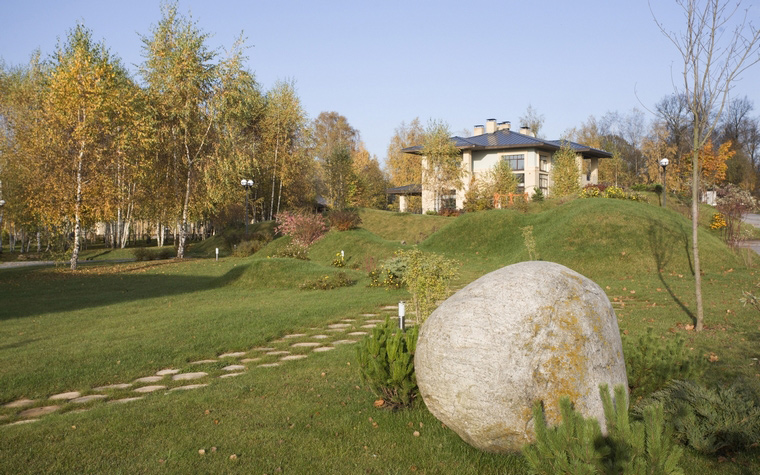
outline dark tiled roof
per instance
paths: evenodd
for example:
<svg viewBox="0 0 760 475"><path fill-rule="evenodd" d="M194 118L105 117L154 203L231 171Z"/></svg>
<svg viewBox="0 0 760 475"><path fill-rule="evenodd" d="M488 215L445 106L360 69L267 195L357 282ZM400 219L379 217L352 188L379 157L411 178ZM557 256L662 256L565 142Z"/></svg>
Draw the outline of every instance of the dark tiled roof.
<svg viewBox="0 0 760 475"><path fill-rule="evenodd" d="M465 138L457 136L451 138L459 149L469 149L473 150L522 148L526 147L533 148L538 148L550 151L555 151L560 148L562 141L558 140L550 141L518 133L513 131L500 130L495 132ZM613 156L610 153L583 145L567 141L574 150L582 153L587 156L604 158ZM401 152L417 154L422 154L423 148L421 145L404 148Z"/></svg>
<svg viewBox="0 0 760 475"><path fill-rule="evenodd" d="M421 184L411 184L403 186L386 189L386 194L417 194L421 193L422 189Z"/></svg>

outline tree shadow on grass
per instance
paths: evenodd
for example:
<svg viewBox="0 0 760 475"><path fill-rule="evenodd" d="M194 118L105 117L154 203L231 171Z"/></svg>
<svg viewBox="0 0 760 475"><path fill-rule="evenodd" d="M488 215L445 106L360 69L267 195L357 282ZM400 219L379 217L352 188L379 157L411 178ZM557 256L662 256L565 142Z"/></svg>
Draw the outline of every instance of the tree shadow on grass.
<svg viewBox="0 0 760 475"><path fill-rule="evenodd" d="M216 288L231 284L240 278L249 266L248 264L237 265L221 276L171 275L137 272L168 264L165 262L144 263L139 269L116 266L107 271L94 274L77 273L65 274L46 274L38 269L23 268L4 271L0 277L0 321L111 305L161 297L169 297Z"/></svg>
<svg viewBox="0 0 760 475"><path fill-rule="evenodd" d="M686 306L682 300L677 297L671 287L664 278L663 273L665 268L682 248L685 254L690 270L693 276L693 266L689 249L689 237L683 228L677 230L668 227L664 227L661 222L656 222L652 221L647 232L649 240L650 249L654 258L657 269L658 278L673 300L693 322L696 326L696 317L690 309Z"/></svg>

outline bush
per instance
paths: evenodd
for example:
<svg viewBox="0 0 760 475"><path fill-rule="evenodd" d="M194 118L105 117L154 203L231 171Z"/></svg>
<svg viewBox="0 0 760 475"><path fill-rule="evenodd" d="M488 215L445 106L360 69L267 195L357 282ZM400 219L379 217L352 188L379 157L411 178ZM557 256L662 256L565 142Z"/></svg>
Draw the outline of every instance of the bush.
<svg viewBox="0 0 760 475"><path fill-rule="evenodd" d="M403 284L403 278L406 271L407 265L406 257L398 255L398 252L395 256L382 262L379 268L375 268L369 271L368 275L370 278L370 287L402 288Z"/></svg>
<svg viewBox="0 0 760 475"><path fill-rule="evenodd" d="M611 186L605 189L602 195L606 198L619 199L625 199L626 195L623 189L619 187L615 186Z"/></svg>
<svg viewBox="0 0 760 475"><path fill-rule="evenodd" d="M438 215L438 212L434 210L429 210L425 212L425 215Z"/></svg>
<svg viewBox="0 0 760 475"><path fill-rule="evenodd" d="M682 337L678 334L675 338L665 339L655 336L654 331L650 326L645 334L641 336L636 344L630 343L627 337L623 337L624 349L629 385L631 389L631 396L635 401L665 387L670 380L677 379L693 379L699 377L704 371L704 362L695 354L690 354Z"/></svg>
<svg viewBox="0 0 760 475"><path fill-rule="evenodd" d="M308 248L299 245L292 242L284 247L278 250L273 254L268 257L275 257L292 258L304 260L309 260L308 255Z"/></svg>
<svg viewBox="0 0 760 475"><path fill-rule="evenodd" d="M457 274L458 263L454 260L448 259L440 255L432 253L424 253L417 249L396 251L396 256L406 260L406 269L403 275L402 281L407 287L412 295L417 321L420 325L426 319L437 305L438 301L448 297L449 283Z"/></svg>
<svg viewBox="0 0 760 475"><path fill-rule="evenodd" d="M232 253L233 256L238 257L246 257L251 255L260 250L266 243L265 241L257 240L244 240L237 244Z"/></svg>
<svg viewBox="0 0 760 475"><path fill-rule="evenodd" d="M665 406L665 422L674 428L677 439L682 443L702 453L711 454L740 451L758 446L760 439L760 405L758 405L757 395L738 385L726 388L708 389L689 381L674 381L665 388L655 393L634 410L634 414L640 414L653 404Z"/></svg>
<svg viewBox="0 0 760 475"><path fill-rule="evenodd" d="M305 290L329 290L337 288L351 286L357 282L349 278L345 272L339 272L333 276L327 275L322 276L314 280L309 280L300 285L300 289Z"/></svg>
<svg viewBox="0 0 760 475"><path fill-rule="evenodd" d="M244 231L240 230L231 230L223 234L223 239L227 247L230 251L234 250L236 245L240 243L244 235Z"/></svg>
<svg viewBox="0 0 760 475"><path fill-rule="evenodd" d="M342 251L337 253L336 254L331 263L333 267L341 268L345 266L345 261L343 252Z"/></svg>
<svg viewBox="0 0 760 475"><path fill-rule="evenodd" d="M725 242L731 246L735 246L741 238L740 232L742 219L747 213L751 212L757 208L757 202L753 196L747 191L742 189L735 185L728 185L724 188L718 190L717 208L724 217L725 223L725 231L724 236Z"/></svg>
<svg viewBox="0 0 760 475"><path fill-rule="evenodd" d="M348 210L337 210L329 213L328 215L328 219L331 229L336 229L339 231L346 231L352 229L358 228L362 221L360 216L356 211Z"/></svg>
<svg viewBox="0 0 760 475"><path fill-rule="evenodd" d="M307 247L319 239L326 233L328 229L323 217L318 214L302 212L291 213L289 212L282 212L277 215L275 230L278 233L291 237L293 243L302 247Z"/></svg>
<svg viewBox="0 0 760 475"><path fill-rule="evenodd" d="M544 194L540 188L536 188L533 195L532 194L531 200L534 202L543 202L545 198Z"/></svg>
<svg viewBox="0 0 760 475"><path fill-rule="evenodd" d="M536 442L524 448L523 453L532 471L538 474L650 474L683 474L678 464L683 452L681 448L675 445L668 434L664 432L664 417L662 405L652 405L645 409L643 421L629 421L625 387L621 385L615 388L615 404L610 396L607 385L601 385L600 389L608 435L602 436L598 421L594 418L586 419L572 408L569 398L563 397L560 401L562 421L557 427L548 428L540 404L536 404L533 411L536 436Z"/></svg>
<svg viewBox="0 0 760 475"><path fill-rule="evenodd" d="M132 252L134 256L137 261L162 260L169 259L173 258L175 254L174 250L170 248L156 248L152 249L143 247L133 248Z"/></svg>
<svg viewBox="0 0 760 475"><path fill-rule="evenodd" d="M414 367L414 355L416 348L419 328L416 326L408 328L404 333L387 317L384 325L374 328L371 334L365 337L357 347L357 354L361 379L377 396L382 398L390 408L410 407L419 394Z"/></svg>

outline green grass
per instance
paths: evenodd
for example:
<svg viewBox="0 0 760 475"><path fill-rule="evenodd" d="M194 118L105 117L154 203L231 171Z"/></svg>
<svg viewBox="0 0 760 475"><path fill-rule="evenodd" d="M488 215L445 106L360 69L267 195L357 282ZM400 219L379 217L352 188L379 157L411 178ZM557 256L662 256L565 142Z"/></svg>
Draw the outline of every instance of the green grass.
<svg viewBox="0 0 760 475"><path fill-rule="evenodd" d="M529 213L499 210L448 218L362 211L362 229L330 233L311 247L309 261L265 257L288 242L278 238L252 257L98 265L73 272L63 268L3 269L0 277L0 405L24 397L41 399L61 391L87 391L94 386L130 381L170 366L190 371L188 362L266 344L292 332L314 333L326 325L406 298L407 292L368 288L365 265L390 256L405 241L412 246L415 236L428 236L419 246L461 261L461 285L490 271L528 258L520 228L533 225L539 258L564 264L599 282L613 302L623 332L634 338L651 326L664 335L681 333L695 353L720 357L706 371L705 382L719 384L741 377L760 382L760 329L756 312L740 305L741 290L750 288L760 275L705 229L700 236L706 310L706 330L698 335L685 329L695 311L689 250L690 223L679 213L645 204L615 200L591 199L534 206ZM154 393L126 405L93 403L89 411L77 414L72 403L32 424L0 427L0 473L29 472L133 473L137 472L204 473L402 473L526 473L522 457L486 454L473 449L434 419L421 403L410 411L393 412L372 408L374 396L360 385L353 347L343 347L277 368L250 368L243 376L217 380L223 362L206 365L208 387L188 392ZM760 470L757 452L739 454L725 462L687 452L681 466L689 473L754 473ZM346 252L347 272L357 285L326 291L301 291L297 287L306 280L340 271L329 264L340 249ZM193 250L205 252L223 242L221 236ZM15 421L17 410L0 407L0 416ZM128 391L114 391L112 398L128 395Z"/></svg>

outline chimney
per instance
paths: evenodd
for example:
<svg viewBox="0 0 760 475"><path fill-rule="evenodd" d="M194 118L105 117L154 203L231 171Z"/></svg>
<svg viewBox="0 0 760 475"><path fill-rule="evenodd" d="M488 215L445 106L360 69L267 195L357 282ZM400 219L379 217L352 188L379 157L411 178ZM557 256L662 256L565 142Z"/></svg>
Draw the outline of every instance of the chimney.
<svg viewBox="0 0 760 475"><path fill-rule="evenodd" d="M525 135L532 136L530 129L528 126L521 126L520 129L520 133Z"/></svg>
<svg viewBox="0 0 760 475"><path fill-rule="evenodd" d="M510 121L504 121L504 122L497 124L497 130L502 131L500 130L510 131L511 127L511 125Z"/></svg>
<svg viewBox="0 0 760 475"><path fill-rule="evenodd" d="M474 127L473 136L477 136L485 134L484 133L484 126L482 125L475 125Z"/></svg>
<svg viewBox="0 0 760 475"><path fill-rule="evenodd" d="M492 133L496 132L496 119L488 119L486 123L486 133Z"/></svg>

